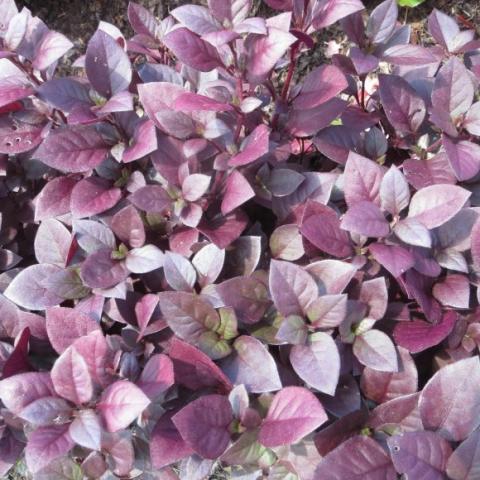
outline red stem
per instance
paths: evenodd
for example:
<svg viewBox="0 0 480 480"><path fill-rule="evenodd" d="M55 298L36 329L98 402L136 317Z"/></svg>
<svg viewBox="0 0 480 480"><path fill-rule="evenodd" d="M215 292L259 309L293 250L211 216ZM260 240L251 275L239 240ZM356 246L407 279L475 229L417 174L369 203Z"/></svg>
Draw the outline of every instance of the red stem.
<svg viewBox="0 0 480 480"><path fill-rule="evenodd" d="M286 101L290 86L292 80L296 65L296 57L298 49L298 44L292 47L290 54L290 63L289 68L285 82L283 88L281 95L282 100Z"/></svg>

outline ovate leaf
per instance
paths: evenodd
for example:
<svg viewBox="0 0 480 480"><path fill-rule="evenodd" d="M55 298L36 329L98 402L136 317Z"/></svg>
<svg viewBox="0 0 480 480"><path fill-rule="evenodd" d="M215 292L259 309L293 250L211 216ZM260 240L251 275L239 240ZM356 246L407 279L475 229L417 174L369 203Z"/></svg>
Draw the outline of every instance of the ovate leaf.
<svg viewBox="0 0 480 480"><path fill-rule="evenodd" d="M428 429L435 430L448 440L455 441L461 441L468 437L472 431L480 425L480 393L477 387L480 377L480 362L477 356L471 358L463 359L442 368L429 380L421 395L419 406L423 424Z"/></svg>
<svg viewBox="0 0 480 480"><path fill-rule="evenodd" d="M297 442L327 421L327 416L321 404L314 394L302 387L286 387L276 394L270 406L266 417L262 423L259 434L259 440L262 445L269 447L274 447L282 445L289 445Z"/></svg>

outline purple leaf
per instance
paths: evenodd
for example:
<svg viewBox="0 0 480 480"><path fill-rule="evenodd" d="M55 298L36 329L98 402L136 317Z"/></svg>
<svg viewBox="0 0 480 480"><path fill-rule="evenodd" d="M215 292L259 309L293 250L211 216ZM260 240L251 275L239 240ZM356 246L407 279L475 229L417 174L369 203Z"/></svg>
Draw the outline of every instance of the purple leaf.
<svg viewBox="0 0 480 480"><path fill-rule="evenodd" d="M285 316L296 314L301 315L306 311L317 296L317 287L312 277L300 267L292 263L276 260L272 260L270 265L269 284L271 295L277 309Z"/></svg>
<svg viewBox="0 0 480 480"><path fill-rule="evenodd" d="M142 247L145 243L146 235L143 221L136 208L130 205L117 212L112 218L110 225L112 230L121 241L134 248Z"/></svg>
<svg viewBox="0 0 480 480"><path fill-rule="evenodd" d="M448 336L452 330L457 319L457 315L453 312L448 312L442 316L441 321L437 324L432 324L421 320L417 320L410 322L401 322L395 326L393 335L397 344L405 348L412 353L418 353L438 344Z"/></svg>
<svg viewBox="0 0 480 480"><path fill-rule="evenodd" d="M266 286L260 280L253 276L235 277L225 281L220 284L215 286L215 293L218 295L225 306L233 308L239 321L246 324L255 324L262 318L271 303Z"/></svg>
<svg viewBox="0 0 480 480"><path fill-rule="evenodd" d="M152 464L156 469L160 469L192 454L193 450L183 439L171 419L172 415L167 411L160 419L153 430L150 440L150 453Z"/></svg>
<svg viewBox="0 0 480 480"><path fill-rule="evenodd" d="M309 386L314 388L319 391L330 395L334 395L338 383L340 372L340 356L336 344L330 335L322 332L317 332L309 337L307 345L294 345L290 353L290 359L292 366L295 371Z"/></svg>
<svg viewBox="0 0 480 480"><path fill-rule="evenodd" d="M390 225L377 205L372 202L366 201L359 201L359 202L349 207L349 208L343 217L341 223L341 229L369 237L386 237L390 231Z"/></svg>
<svg viewBox="0 0 480 480"><path fill-rule="evenodd" d="M314 278L321 294L337 294L342 293L345 288L355 275L356 269L354 266L348 263L335 260L320 260L309 265L306 269Z"/></svg>
<svg viewBox="0 0 480 480"><path fill-rule="evenodd" d="M303 256L305 252L304 251L302 236L299 231L298 226L293 224L286 224L278 227L273 231L270 240L269 245L272 256L277 259L291 261L297 260Z"/></svg>
<svg viewBox="0 0 480 480"><path fill-rule="evenodd" d="M334 97L329 101L314 108L306 110L305 109L293 110L289 116L287 124L287 128L292 135L299 137L306 137L318 134L320 130L327 127L345 111L347 104L344 100Z"/></svg>
<svg viewBox="0 0 480 480"><path fill-rule="evenodd" d="M88 253L94 253L98 250L107 248L111 251L116 248L116 244L115 237L111 229L106 226L102 223L92 220L79 220L75 219L73 222L73 231L75 235L75 238L79 246Z"/></svg>
<svg viewBox="0 0 480 480"><path fill-rule="evenodd" d="M247 390L252 393L261 393L279 390L282 386L277 367L273 358L266 347L258 340L252 336L242 335L236 339L233 345L235 351L235 355L227 357L222 363L222 368L233 384L237 385L244 384Z"/></svg>
<svg viewBox="0 0 480 480"><path fill-rule="evenodd" d="M153 400L158 396L165 392L168 388L174 384L174 371L173 364L169 357L163 354L156 354L150 357L143 370L137 385L149 398Z"/></svg>
<svg viewBox="0 0 480 480"><path fill-rule="evenodd" d="M12 76L0 80L0 107L6 106L13 102L26 98L34 93L33 89L30 85L26 84L24 79L19 76Z"/></svg>
<svg viewBox="0 0 480 480"><path fill-rule="evenodd" d="M453 480L473 480L478 473L478 467L480 459L480 451L479 447L480 437L480 430L476 429L467 439L462 442L450 456L447 462L446 474Z"/></svg>
<svg viewBox="0 0 480 480"><path fill-rule="evenodd" d="M128 89L132 76L131 64L127 54L113 38L102 30L98 29L92 37L88 44L85 60L85 67L87 76L90 82L97 92L107 98Z"/></svg>
<svg viewBox="0 0 480 480"><path fill-rule="evenodd" d="M110 288L126 279L128 276L128 270L122 261L112 259L112 251L109 249L101 249L92 254L90 254L81 266L81 276L85 284L92 288Z"/></svg>
<svg viewBox="0 0 480 480"><path fill-rule="evenodd" d="M353 131L342 125L337 126L331 126L321 130L313 140L315 145L320 152L332 160L342 165L346 163L349 154L351 150L353 151L357 150L357 145L360 141L358 133Z"/></svg>
<svg viewBox="0 0 480 480"><path fill-rule="evenodd" d="M418 45L404 44L399 44L386 49L382 56L382 59L387 62L400 66L422 66L432 64L438 64L440 57L438 53L438 50L426 48Z"/></svg>
<svg viewBox="0 0 480 480"><path fill-rule="evenodd" d="M137 34L150 36L153 37L156 35L158 26L155 18L146 8L139 4L130 1L128 5L128 19L133 29Z"/></svg>
<svg viewBox="0 0 480 480"><path fill-rule="evenodd" d="M361 378L361 389L365 396L379 404L383 403L398 397L416 392L418 388L418 378L417 369L414 361L408 351L399 346L398 351L401 361L400 367L398 372L383 372L367 367L363 370Z"/></svg>
<svg viewBox="0 0 480 480"><path fill-rule="evenodd" d="M167 251L165 256L164 265L163 264L165 277L169 285L174 289L180 291L191 291L196 281L196 273L194 268L190 262L184 256Z"/></svg>
<svg viewBox="0 0 480 480"><path fill-rule="evenodd" d="M62 110L68 113L80 104L89 106L91 103L88 86L85 84L72 78L66 78L54 78L40 85L37 90L37 96L42 100L47 102L54 107Z"/></svg>
<svg viewBox="0 0 480 480"><path fill-rule="evenodd" d="M388 336L384 333L376 329L372 329L356 337L353 346L353 352L359 361L367 367L384 372L398 372L399 369L397 355L394 345Z"/></svg>
<svg viewBox="0 0 480 480"><path fill-rule="evenodd" d="M37 231L34 243L35 255L39 263L54 264L61 267L65 266L71 242L71 234L65 226L57 220L52 218L42 221Z"/></svg>
<svg viewBox="0 0 480 480"><path fill-rule="evenodd" d="M50 167L69 173L84 172L96 167L107 157L110 147L98 132L93 126L70 126L60 128L51 132L35 152L34 157Z"/></svg>
<svg viewBox="0 0 480 480"><path fill-rule="evenodd" d="M342 71L337 67L333 65L322 65L308 74L304 81L299 94L294 100L293 105L295 109L311 109L327 102L342 92L348 85L346 78Z"/></svg>
<svg viewBox="0 0 480 480"><path fill-rule="evenodd" d="M4 294L7 298L22 307L31 310L44 310L45 308L57 305L61 303L64 299L44 286L44 283L48 278L61 270L58 266L46 264L36 264L28 267L22 270L9 284Z"/></svg>
<svg viewBox="0 0 480 480"><path fill-rule="evenodd" d="M408 432L388 438L387 442L391 455L393 463L397 472L413 478L422 478L434 480L444 478L447 461L452 451L449 443L443 438L433 432L423 431L418 432Z"/></svg>
<svg viewBox="0 0 480 480"><path fill-rule="evenodd" d="M269 27L267 35L253 35L248 38L246 44L247 57L246 62L246 71L250 82L254 84L258 84L265 80L277 63L283 56L291 45L297 41L296 37L288 32L273 27Z"/></svg>
<svg viewBox="0 0 480 480"><path fill-rule="evenodd" d="M410 184L418 190L427 186L437 184L452 184L456 183L455 177L450 167L447 155L443 152L442 152L427 160L421 160L409 159L404 162L403 165L404 172Z"/></svg>
<svg viewBox="0 0 480 480"><path fill-rule="evenodd" d="M303 346L306 342L308 333L308 328L303 318L296 315L292 315L285 318L282 322L275 336L275 339L281 342L294 345L296 346L301 345Z"/></svg>
<svg viewBox="0 0 480 480"><path fill-rule="evenodd" d="M153 245L145 245L142 247L134 248L128 252L125 261L125 266L130 272L139 274L154 271L164 266L164 259L165 257L162 251L157 247Z"/></svg>
<svg viewBox="0 0 480 480"><path fill-rule="evenodd" d="M66 419L70 417L72 408L64 399L56 397L43 397L34 401L25 407L18 415L22 419L36 426L43 426L54 425L60 419Z"/></svg>
<svg viewBox="0 0 480 480"><path fill-rule="evenodd" d="M209 111L220 112L233 110L233 107L229 104L223 103L209 97L189 92L185 92L177 98L174 105L175 109L184 112Z"/></svg>
<svg viewBox="0 0 480 480"><path fill-rule="evenodd" d="M379 198L380 186L384 173L383 169L379 165L372 161L355 153L350 152L346 163L344 175L344 190L346 201L349 206L353 206L360 201L371 201L379 204Z"/></svg>
<svg viewBox="0 0 480 480"><path fill-rule="evenodd" d="M435 110L446 111L452 119L456 119L460 115L466 113L472 104L474 96L474 85L469 72L463 63L455 57L452 57L440 70L436 77L432 93L432 104Z"/></svg>
<svg viewBox="0 0 480 480"><path fill-rule="evenodd" d="M124 151L122 156L122 160L125 164L141 158L153 152L157 149L157 141L155 125L152 120L146 120L138 123L133 134L133 144L129 145Z"/></svg>
<svg viewBox="0 0 480 480"><path fill-rule="evenodd" d="M100 451L101 446L101 439L102 431L99 419L93 410L81 410L71 424L69 430L69 435L75 443L87 449Z"/></svg>
<svg viewBox="0 0 480 480"><path fill-rule="evenodd" d="M211 14L207 8L195 5L184 5L174 9L170 13L176 20L191 31L200 36L209 33L219 30L221 27L219 23Z"/></svg>
<svg viewBox="0 0 480 480"><path fill-rule="evenodd" d="M110 182L102 178L96 177L90 177L82 180L76 184L72 191L71 200L71 209L72 213L75 218L82 218L96 215L115 206L121 197L121 190L117 187L112 188Z"/></svg>
<svg viewBox="0 0 480 480"><path fill-rule="evenodd" d="M460 187L452 185L434 185L421 189L414 194L410 203L409 212L408 216L420 222L429 229L437 227L443 224L455 216L465 204L472 193Z"/></svg>
<svg viewBox="0 0 480 480"><path fill-rule="evenodd" d="M265 125L261 124L253 130L245 140L241 152L233 156L229 161L229 166L243 166L251 163L257 160L268 152L269 148L269 141L270 129Z"/></svg>
<svg viewBox="0 0 480 480"><path fill-rule="evenodd" d="M169 32L163 39L164 44L168 47L179 60L186 65L202 72L208 72L222 65L222 62L216 49L186 28L181 27Z"/></svg>
<svg viewBox="0 0 480 480"><path fill-rule="evenodd" d="M458 274L450 274L443 280L435 284L432 291L434 297L443 305L453 307L459 309L468 309L470 301L470 284L466 276Z"/></svg>
<svg viewBox="0 0 480 480"><path fill-rule="evenodd" d="M363 283L360 288L359 301L365 304L368 308L367 314L369 318L376 320L381 319L385 314L388 304L388 294L387 285L384 277L378 277L371 280L368 280Z"/></svg>
<svg viewBox="0 0 480 480"><path fill-rule="evenodd" d="M399 277L404 273L415 265L415 261L413 256L407 249L394 245L387 245L379 243L374 243L369 246L369 250L377 262L378 262L395 277Z"/></svg>
<svg viewBox="0 0 480 480"><path fill-rule="evenodd" d="M391 75L379 75L380 86L379 90L381 99L386 115L390 122L400 133L405 134L415 133L420 127L425 119L426 111L426 107L423 100L410 85L406 80L399 76ZM396 2L387 0L391 4L396 6Z"/></svg>
<svg viewBox="0 0 480 480"><path fill-rule="evenodd" d="M338 258L349 257L353 252L353 248L348 233L340 228L340 220L335 212L328 207L324 207L324 212L320 211L308 217L301 225L301 234L316 247L325 252Z"/></svg>
<svg viewBox="0 0 480 480"><path fill-rule="evenodd" d="M412 245L420 247L430 248L432 244L432 238L430 232L426 226L415 218L409 218L407 217L397 223L394 227L394 232L397 237L408 245Z"/></svg>
<svg viewBox="0 0 480 480"><path fill-rule="evenodd" d="M446 135L443 135L442 141L450 167L458 180L467 180L475 176L480 170L480 163L479 159L480 151L480 147L476 144L467 140L456 140Z"/></svg>
<svg viewBox="0 0 480 480"><path fill-rule="evenodd" d="M335 449L326 455L321 461L315 472L314 480L344 480L348 478L364 478L370 480L395 480L397 476L389 457L378 443L370 437L362 435L357 435L344 442Z"/></svg>
<svg viewBox="0 0 480 480"><path fill-rule="evenodd" d="M115 475L120 477L129 475L133 467L135 459L135 453L130 432L128 430L123 432L109 434L105 432L102 432L102 450L108 454L109 464L113 466L112 470Z"/></svg>
<svg viewBox="0 0 480 480"><path fill-rule="evenodd" d="M105 386L111 383L112 379L110 372L113 367L113 353L110 349L104 336L101 330L96 330L86 335L81 337L74 341L73 346L86 362L91 377L95 385Z"/></svg>
<svg viewBox="0 0 480 480"><path fill-rule="evenodd" d="M314 14L313 25L316 30L327 27L340 20L354 13L362 10L365 8L363 4L360 0L323 0L316 4L316 8Z"/></svg>
<svg viewBox="0 0 480 480"><path fill-rule="evenodd" d="M236 0L232 1L216 0L208 0L208 5L215 17L223 23L226 19L227 20L234 24L234 25L245 20L251 8L251 0Z"/></svg>
<svg viewBox="0 0 480 480"><path fill-rule="evenodd" d="M33 372L31 373L23 373L11 376L0 381L0 398L7 409L14 414L19 414L26 407L35 401L42 398L55 396L53 385L49 373L43 373Z"/></svg>
<svg viewBox="0 0 480 480"><path fill-rule="evenodd" d="M183 439L194 451L205 458L214 459L218 457L225 451L230 439L229 426L233 419L232 411L228 398L220 395L208 395L199 398L190 403L171 418L180 433Z"/></svg>
<svg viewBox="0 0 480 480"><path fill-rule="evenodd" d="M138 208L147 212L148 213L162 213L170 207L172 200L164 189L159 185L147 185L140 188L133 193L129 198L130 202Z"/></svg>
<svg viewBox="0 0 480 480"><path fill-rule="evenodd" d="M193 202L199 200L207 191L211 181L211 177L207 175L201 174L193 174L186 177L182 184L182 189L183 197L188 201Z"/></svg>
<svg viewBox="0 0 480 480"><path fill-rule="evenodd" d="M452 51L454 46L454 42L457 36L460 32L460 28L454 19L446 14L436 9L434 9L428 18L428 30L432 37L448 51Z"/></svg>
<svg viewBox="0 0 480 480"><path fill-rule="evenodd" d="M74 46L72 42L61 33L53 31L49 31L42 39L41 43L37 47L35 54L35 57L32 63L33 68L42 71L47 69L51 65L58 60Z"/></svg>
<svg viewBox="0 0 480 480"><path fill-rule="evenodd" d="M277 197L281 197L289 195L295 192L298 187L302 184L305 179L303 175L291 169L276 168L271 171L267 181L266 186L273 195Z"/></svg>
<svg viewBox="0 0 480 480"><path fill-rule="evenodd" d="M275 214L282 220L292 213L296 206L303 204L308 199L318 203L327 204L330 198L333 186L338 177L334 173L306 172L304 175L305 179L299 187L290 195L278 198L274 196L272 203L272 208Z"/></svg>
<svg viewBox="0 0 480 480"><path fill-rule="evenodd" d="M409 185L405 177L396 166L392 165L383 178L380 187L380 199L382 208L397 217L401 211L408 206L410 199Z"/></svg>
<svg viewBox="0 0 480 480"><path fill-rule="evenodd" d="M307 311L308 318L315 328L334 328L340 325L346 317L348 312L347 297L345 294L337 294L327 295L329 294L321 296L311 303Z"/></svg>
<svg viewBox="0 0 480 480"><path fill-rule="evenodd" d="M148 398L137 386L126 380L119 380L109 386L103 393L97 407L104 421L107 431L114 432L128 427L143 411L151 402Z"/></svg>
<svg viewBox="0 0 480 480"><path fill-rule="evenodd" d="M379 405L371 412L368 422L368 426L375 429L376 431L380 431L386 427L389 428L393 425L405 431L417 431L423 429L418 408L418 402L420 393L414 393L395 398Z"/></svg>
<svg viewBox="0 0 480 480"><path fill-rule="evenodd" d="M398 8L396 0L385 0L372 11L369 18L366 29L366 36L375 44L380 44L386 42L392 35L396 26L398 14Z"/></svg>
<svg viewBox="0 0 480 480"><path fill-rule="evenodd" d="M192 263L197 272L199 285L203 286L214 283L220 274L223 268L225 259L225 250L219 248L213 244L207 244L198 251L192 259Z"/></svg>
<svg viewBox="0 0 480 480"><path fill-rule="evenodd" d="M70 211L70 201L72 191L77 182L73 178L67 177L57 177L47 183L38 196L35 207L35 222L62 215Z"/></svg>
<svg viewBox="0 0 480 480"><path fill-rule="evenodd" d="M240 206L250 199L254 197L255 193L249 183L241 173L237 171L233 171L228 177L226 182L224 194L221 205L221 210L224 215L226 215L236 208Z"/></svg>
<svg viewBox="0 0 480 480"><path fill-rule="evenodd" d="M35 473L48 465L54 460L65 455L74 447L74 443L68 434L68 423L64 425L41 427L32 432L29 436L27 446L25 450L25 457L28 468L33 473Z"/></svg>
<svg viewBox="0 0 480 480"><path fill-rule="evenodd" d="M163 318L167 321L168 325L175 333L179 337L201 348L202 344L203 334L208 330L216 330L220 324L220 319L214 308L207 301L193 293L181 292L162 292L160 295L160 307Z"/></svg>
<svg viewBox="0 0 480 480"><path fill-rule="evenodd" d="M475 102L468 111L465 117L464 125L467 131L471 134L476 136L480 135L480 102Z"/></svg>
<svg viewBox="0 0 480 480"><path fill-rule="evenodd" d="M51 375L55 391L60 396L78 405L89 402L93 394L93 384L89 373L87 364L81 355L71 346L66 349L56 361L52 368Z"/></svg>
<svg viewBox="0 0 480 480"><path fill-rule="evenodd" d="M169 355L173 362L174 366L174 374L176 382L192 390L196 390L204 386L214 386L226 391L231 390L232 386L229 380L216 364L205 354L196 348L174 337L171 342L169 351Z"/></svg>
<svg viewBox="0 0 480 480"><path fill-rule="evenodd" d="M268 447L274 447L296 443L327 421L327 416L321 404L314 394L302 387L286 387L276 394L260 427L259 438L260 443Z"/></svg>
<svg viewBox="0 0 480 480"><path fill-rule="evenodd" d="M455 441L461 441L468 437L480 424L480 396L477 386L480 379L480 363L478 357L459 360L452 364L444 366L429 380L422 392L419 405L422 421L425 428L436 431L448 440Z"/></svg>

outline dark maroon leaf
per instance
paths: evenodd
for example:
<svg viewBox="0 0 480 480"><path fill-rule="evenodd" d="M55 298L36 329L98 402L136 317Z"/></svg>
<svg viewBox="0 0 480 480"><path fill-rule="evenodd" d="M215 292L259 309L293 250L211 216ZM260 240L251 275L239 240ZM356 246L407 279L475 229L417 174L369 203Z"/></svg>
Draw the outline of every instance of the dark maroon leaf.
<svg viewBox="0 0 480 480"><path fill-rule="evenodd" d="M197 399L190 403L171 418L183 439L194 451L206 458L216 458L224 452L230 439L229 426L233 418L231 407L227 398L220 395L209 395Z"/></svg>

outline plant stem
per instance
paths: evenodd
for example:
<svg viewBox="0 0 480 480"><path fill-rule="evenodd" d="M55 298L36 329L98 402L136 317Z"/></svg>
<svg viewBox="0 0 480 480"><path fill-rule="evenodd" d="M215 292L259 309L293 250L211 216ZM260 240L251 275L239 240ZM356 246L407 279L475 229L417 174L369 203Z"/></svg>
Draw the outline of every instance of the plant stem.
<svg viewBox="0 0 480 480"><path fill-rule="evenodd" d="M285 82L282 91L281 96L282 100L286 101L289 92L289 88L292 80L296 65L297 58L298 44L292 47L290 54L290 63L289 68Z"/></svg>

